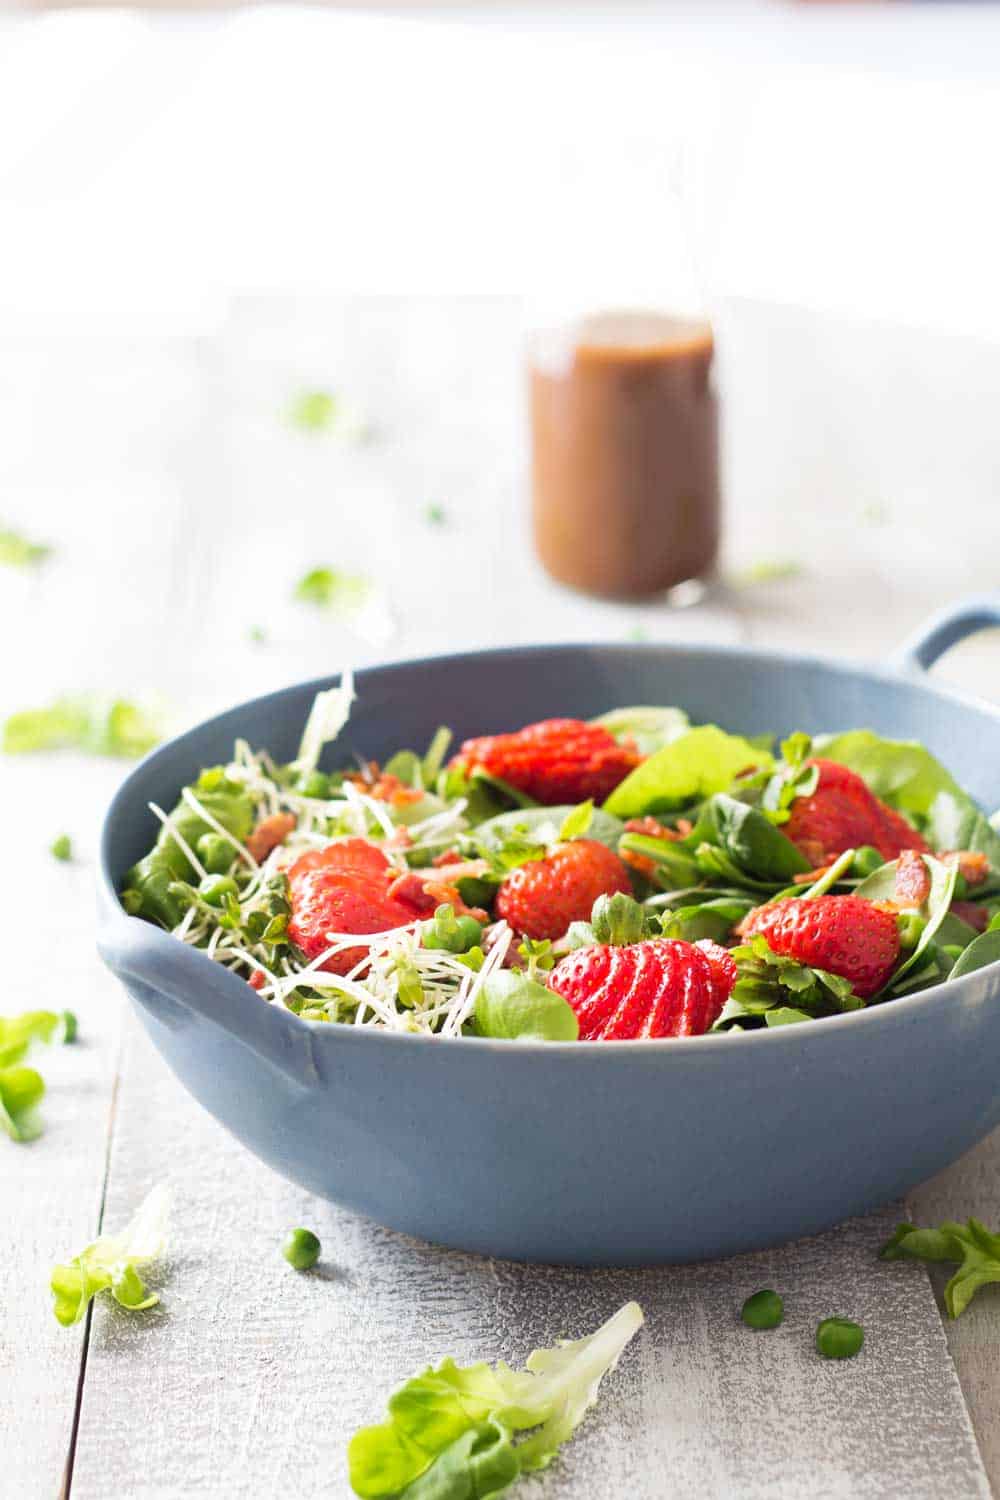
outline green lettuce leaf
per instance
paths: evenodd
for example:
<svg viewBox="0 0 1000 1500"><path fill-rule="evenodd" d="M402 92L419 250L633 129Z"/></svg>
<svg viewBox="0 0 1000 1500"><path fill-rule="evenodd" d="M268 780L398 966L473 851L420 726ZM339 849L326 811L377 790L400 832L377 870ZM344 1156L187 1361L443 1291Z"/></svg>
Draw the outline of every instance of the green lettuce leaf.
<svg viewBox="0 0 1000 1500"><path fill-rule="evenodd" d="M909 1223L900 1224L878 1254L888 1260L904 1258L935 1262L957 1262L958 1268L945 1287L945 1304L951 1319L960 1316L978 1290L985 1285L1000 1282L1000 1236L991 1232L978 1219L970 1218L965 1225L947 1221L937 1229L920 1229Z"/></svg>
<svg viewBox="0 0 1000 1500"><path fill-rule="evenodd" d="M40 1132L36 1111L45 1091L44 1081L34 1068L19 1066L0 1067L0 1126L14 1141L25 1142L35 1138Z"/></svg>
<svg viewBox="0 0 1000 1500"><path fill-rule="evenodd" d="M8 1017L0 1016L0 1067L8 1067L20 1062L34 1042L50 1042L62 1022L58 1014L47 1011L34 1011Z"/></svg>
<svg viewBox="0 0 1000 1500"><path fill-rule="evenodd" d="M492 1368L484 1363L460 1369L451 1359L412 1378L388 1400L389 1421L356 1432L348 1448L349 1477L354 1493L364 1500L478 1500L506 1489L521 1473L546 1467L597 1398L601 1378L612 1369L644 1319L638 1305L629 1302L591 1336L532 1353L523 1372L514 1371L502 1362ZM531 1436L515 1445L511 1433L535 1428Z"/></svg>
<svg viewBox="0 0 1000 1500"><path fill-rule="evenodd" d="M0 565L18 568L29 568L36 567L48 557L52 550L50 545L31 541L24 535L6 527L0 527Z"/></svg>
<svg viewBox="0 0 1000 1500"><path fill-rule="evenodd" d="M730 735L712 724L686 731L652 755L625 778L606 801L604 810L623 819L676 810L728 789L740 773L751 767L771 769L774 763L770 752L753 746L742 737Z"/></svg>
<svg viewBox="0 0 1000 1500"><path fill-rule="evenodd" d="M670 707L634 706L613 710L592 720L593 724L603 727L617 740L630 739L642 756L649 756L680 736L691 726L688 716L682 709Z"/></svg>
<svg viewBox="0 0 1000 1500"><path fill-rule="evenodd" d="M699 854L703 845L707 844L721 850L731 867L717 871L727 877L743 875L759 881L782 885L795 875L810 870L809 862L801 852L762 811L734 797L719 792L707 802L692 833L685 842Z"/></svg>
<svg viewBox="0 0 1000 1500"><path fill-rule="evenodd" d="M50 1283L56 1319L64 1327L82 1321L92 1297L107 1289L119 1304L131 1310L144 1310L156 1304L160 1298L145 1287L136 1268L155 1260L163 1252L170 1197L168 1188L162 1183L149 1193L126 1228L118 1235L103 1235L67 1263L54 1266Z"/></svg>
<svg viewBox="0 0 1000 1500"><path fill-rule="evenodd" d="M180 895L173 887L196 873L167 825L162 825L154 849L126 873L126 893L132 893L126 905L131 914L158 921L170 929L181 920L185 907ZM253 826L254 806L252 799L242 786L227 779L221 768L212 768L201 775L191 790L203 809L237 839L246 840ZM171 824L192 849L202 835L215 830L182 796L170 814Z"/></svg>
<svg viewBox="0 0 1000 1500"><path fill-rule="evenodd" d="M948 977L954 979L982 968L1000 960L1000 931L993 928L979 935L967 944L951 969ZM939 940L944 941L939 934Z"/></svg>
<svg viewBox="0 0 1000 1500"><path fill-rule="evenodd" d="M475 1035L512 1040L574 1041L578 1039L579 1029L575 1012L565 999L529 975L513 970L497 970L486 978L476 1000L473 1022Z"/></svg>
<svg viewBox="0 0 1000 1500"><path fill-rule="evenodd" d="M126 700L107 701L93 698L60 699L48 707L22 711L9 716L3 727L3 750L10 755L65 748L76 748L92 754L124 758L138 758L154 747L161 738L160 728L148 711Z"/></svg>

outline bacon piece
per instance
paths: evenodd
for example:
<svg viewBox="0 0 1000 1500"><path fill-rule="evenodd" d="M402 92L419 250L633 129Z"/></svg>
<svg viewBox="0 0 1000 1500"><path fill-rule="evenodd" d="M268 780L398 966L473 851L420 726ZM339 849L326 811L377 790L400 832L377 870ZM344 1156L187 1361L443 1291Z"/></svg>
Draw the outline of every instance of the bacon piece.
<svg viewBox="0 0 1000 1500"><path fill-rule="evenodd" d="M258 992L263 989L267 981L267 977L262 970L254 970L248 979L247 982L252 989Z"/></svg>
<svg viewBox="0 0 1000 1500"><path fill-rule="evenodd" d="M290 813L276 813L263 818L256 826L246 841L246 846L253 858L259 863L263 862L274 849L284 842L287 837L296 826L296 817Z"/></svg>
<svg viewBox="0 0 1000 1500"><path fill-rule="evenodd" d="M903 909L920 908L927 900L931 891L931 878L924 860L915 849L904 849L898 857L894 891L894 902Z"/></svg>
<svg viewBox="0 0 1000 1500"><path fill-rule="evenodd" d="M945 851L938 856L944 864L956 866L970 888L983 884L989 878L991 866L988 857L980 851Z"/></svg>

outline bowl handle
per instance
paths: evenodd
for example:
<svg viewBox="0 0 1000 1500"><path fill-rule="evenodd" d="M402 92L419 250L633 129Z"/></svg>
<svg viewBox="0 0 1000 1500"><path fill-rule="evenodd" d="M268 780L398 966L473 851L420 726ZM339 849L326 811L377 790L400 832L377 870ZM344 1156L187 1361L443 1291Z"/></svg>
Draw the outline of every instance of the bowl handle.
<svg viewBox="0 0 1000 1500"><path fill-rule="evenodd" d="M312 1027L284 1009L261 1001L244 981L168 933L118 911L102 920L98 938L99 954L138 1005L158 1024L173 1030L206 1022L225 1031L234 1045L248 1049L301 1089L310 1089L320 1082Z"/></svg>
<svg viewBox="0 0 1000 1500"><path fill-rule="evenodd" d="M890 665L899 671L910 672L927 670L951 647L981 629L1000 625L1000 596L979 596L967 599L945 608L933 616L899 647L890 658Z"/></svg>

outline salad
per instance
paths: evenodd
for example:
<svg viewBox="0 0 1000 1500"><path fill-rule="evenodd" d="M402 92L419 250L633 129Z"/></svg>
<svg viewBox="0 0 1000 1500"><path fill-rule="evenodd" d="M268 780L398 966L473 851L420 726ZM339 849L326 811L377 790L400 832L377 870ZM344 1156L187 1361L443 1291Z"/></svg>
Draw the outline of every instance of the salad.
<svg viewBox="0 0 1000 1500"><path fill-rule="evenodd" d="M169 812L150 804L161 826L155 845L128 873L121 898L126 911L156 923L248 982L248 1003L278 1004L309 1020L453 1037L602 1041L681 1037L795 1024L875 1005L922 990L1000 959L1000 833L943 766L920 744L887 740L866 729L773 741L694 724L680 707L622 707L588 722L563 717L456 744L445 727L424 747L399 749L382 765L352 755L346 729L354 696L351 676L315 699L296 758L286 765L238 740L230 763L205 769ZM320 769L321 754L333 742L337 770Z"/></svg>

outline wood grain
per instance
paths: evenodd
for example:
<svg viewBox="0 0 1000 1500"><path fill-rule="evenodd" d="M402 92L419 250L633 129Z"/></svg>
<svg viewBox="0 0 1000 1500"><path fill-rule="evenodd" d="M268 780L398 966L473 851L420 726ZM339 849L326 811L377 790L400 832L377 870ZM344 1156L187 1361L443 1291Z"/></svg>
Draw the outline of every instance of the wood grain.
<svg viewBox="0 0 1000 1500"><path fill-rule="evenodd" d="M106 766L81 767L72 782L76 807L59 807L60 791L52 785L52 770L33 763L6 772L4 780L6 827L16 820L21 834L10 846L18 850L20 892L31 891L31 901L18 901L19 947L36 961L18 968L16 984L5 983L2 1004L5 1015L27 1009L74 1009L79 1019L79 1040L72 1046L39 1047L29 1060L45 1077L48 1090L41 1109L45 1133L29 1144L16 1144L0 1133L0 1398L0 1493L24 1500L51 1500L59 1492L70 1449L85 1328L61 1329L52 1315L47 1279L52 1265L83 1248L97 1231L103 1187L122 1004L117 987L99 964L93 946L90 830L73 823L81 806L100 807L118 775ZM60 865L48 854L47 842L64 828L73 829L79 854L74 865ZM38 832L37 807L53 817L49 830Z"/></svg>
<svg viewBox="0 0 1000 1500"><path fill-rule="evenodd" d="M134 1316L106 1304L94 1314L72 1500L163 1500L180 1495L245 1500L286 1492L303 1498L349 1495L343 1453L354 1428L380 1418L385 1397L409 1373L442 1357L523 1360L532 1347L589 1330L629 1297L640 1301L649 1320L595 1412L554 1469L522 1486L527 1500L693 1497L877 1497L881 1500L982 1500L989 1492L925 1274L920 1266L884 1266L873 1252L897 1216L893 1210L777 1251L692 1267L592 1272L498 1262L448 1252L390 1233L291 1187L251 1158L186 1096L137 1028L131 1030L122 1077L106 1211L111 1227L125 1220L148 1187L169 1172L177 1194L172 1254L158 1311ZM817 1320L834 1313L859 1318L868 1333L863 1356L842 1365L820 1360L812 1346ZM741 1299L764 1284L786 1295L788 1321L775 1333L751 1334L736 1319ZM281 1237L297 1222L314 1228L325 1245L319 1273L296 1274L280 1258Z"/></svg>

